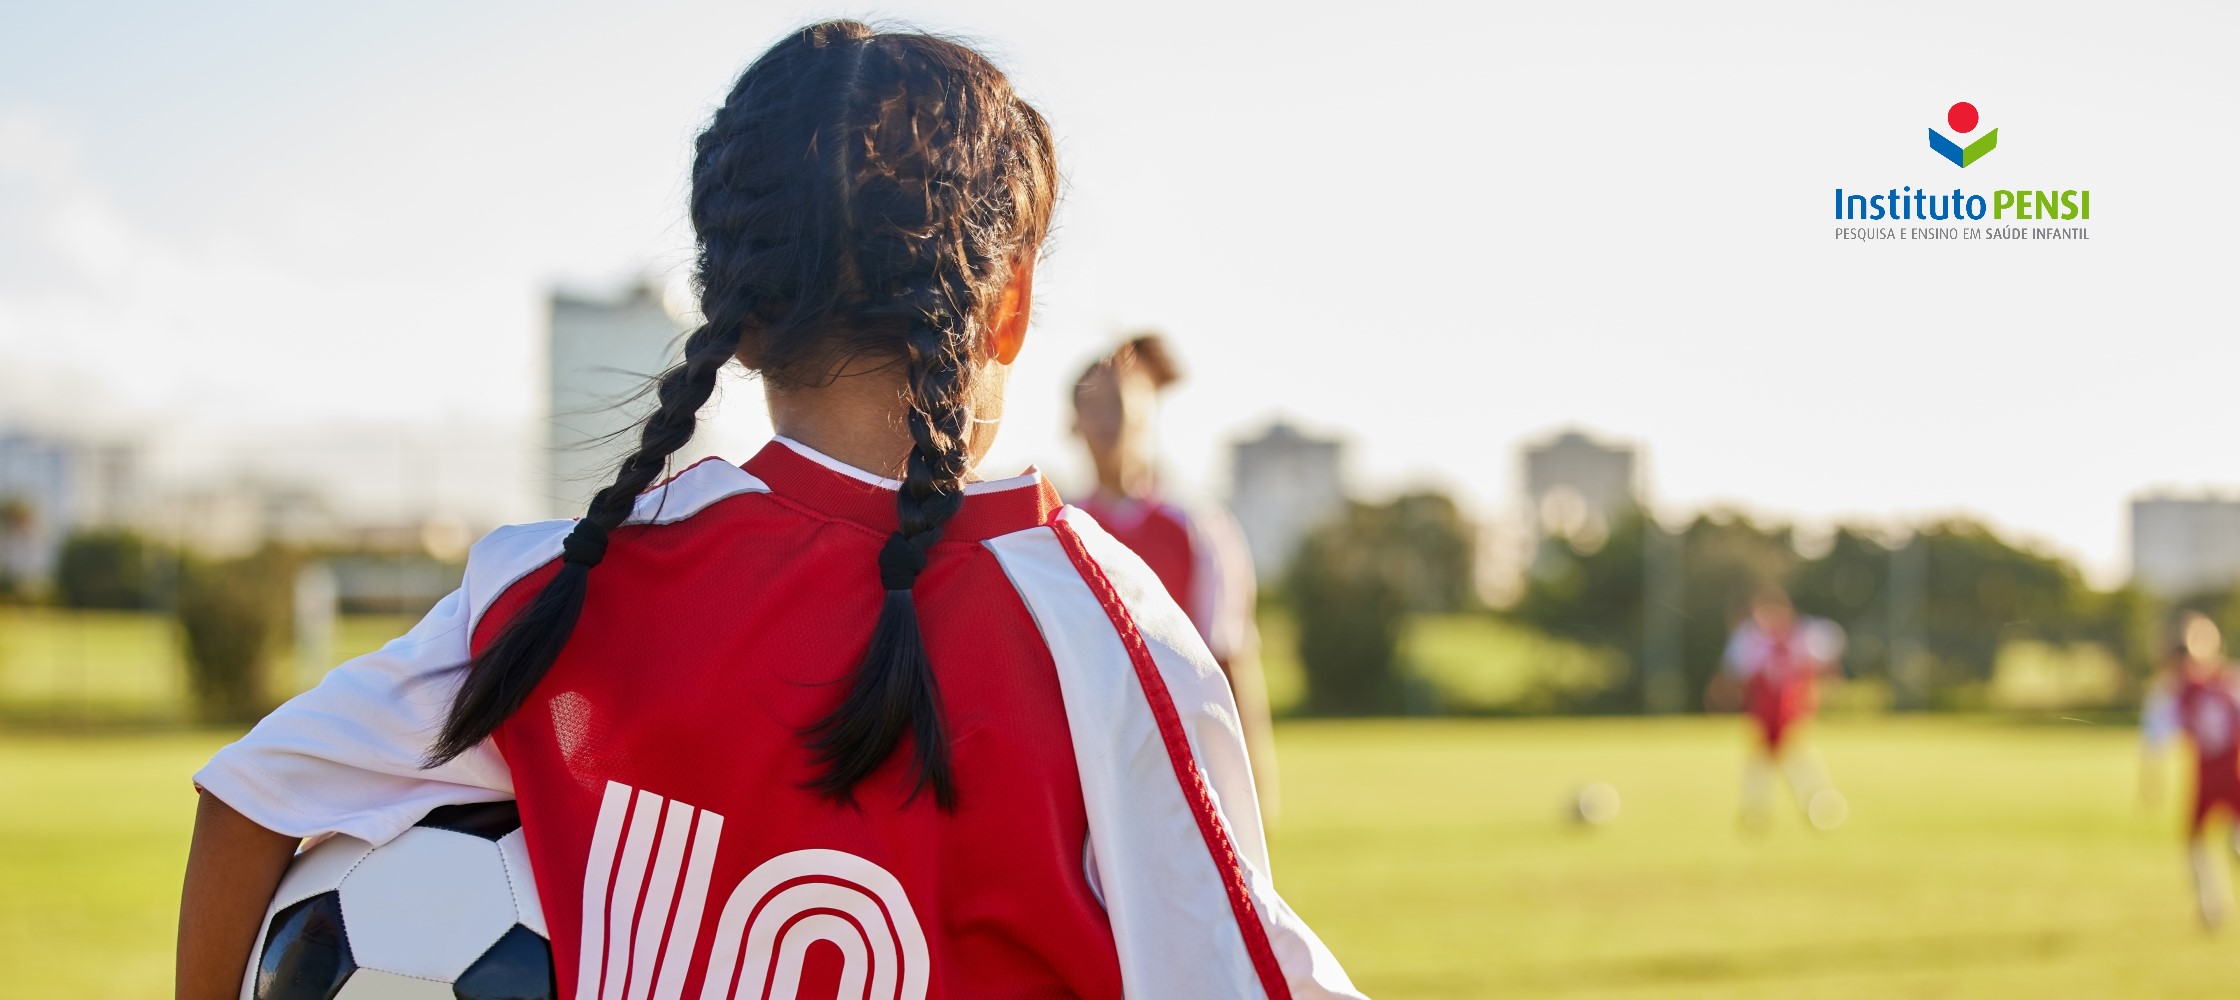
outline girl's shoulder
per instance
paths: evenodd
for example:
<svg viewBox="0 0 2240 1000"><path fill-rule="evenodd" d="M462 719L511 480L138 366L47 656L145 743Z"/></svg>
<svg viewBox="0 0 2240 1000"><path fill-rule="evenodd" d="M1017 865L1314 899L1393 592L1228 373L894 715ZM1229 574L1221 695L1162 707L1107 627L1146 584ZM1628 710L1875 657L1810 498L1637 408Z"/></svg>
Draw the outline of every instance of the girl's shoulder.
<svg viewBox="0 0 2240 1000"><path fill-rule="evenodd" d="M470 626L477 624L491 605L521 580L560 560L563 543L579 519L563 518L507 524L490 531L470 547L460 590L469 604ZM719 502L743 495L769 493L769 485L743 468L711 455L691 465L639 496L623 527L678 524L709 510Z"/></svg>

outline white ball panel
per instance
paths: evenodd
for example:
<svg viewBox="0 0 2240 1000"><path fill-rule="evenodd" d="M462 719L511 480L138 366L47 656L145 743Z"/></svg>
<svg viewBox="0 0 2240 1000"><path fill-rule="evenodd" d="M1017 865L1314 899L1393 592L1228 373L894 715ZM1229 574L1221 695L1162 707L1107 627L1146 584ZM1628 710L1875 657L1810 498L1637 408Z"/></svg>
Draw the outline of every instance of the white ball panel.
<svg viewBox="0 0 2240 1000"><path fill-rule="evenodd" d="M335 1000L455 1000L455 994L449 984L361 968L352 974L337 994Z"/></svg>
<svg viewBox="0 0 2240 1000"><path fill-rule="evenodd" d="M448 983L453 981L517 921L514 901L498 846L482 838L429 828L413 828L368 856L343 881L340 901L353 953L360 970L371 969Z"/></svg>
<svg viewBox="0 0 2240 1000"><path fill-rule="evenodd" d="M370 844L357 838L336 834L321 841L295 857L282 879L267 913L268 917L277 911L316 894L337 888L351 868L371 850Z"/></svg>
<svg viewBox="0 0 2240 1000"><path fill-rule="evenodd" d="M516 829L499 840L498 844L515 895L519 922L540 936L550 938L530 863L523 831Z"/></svg>

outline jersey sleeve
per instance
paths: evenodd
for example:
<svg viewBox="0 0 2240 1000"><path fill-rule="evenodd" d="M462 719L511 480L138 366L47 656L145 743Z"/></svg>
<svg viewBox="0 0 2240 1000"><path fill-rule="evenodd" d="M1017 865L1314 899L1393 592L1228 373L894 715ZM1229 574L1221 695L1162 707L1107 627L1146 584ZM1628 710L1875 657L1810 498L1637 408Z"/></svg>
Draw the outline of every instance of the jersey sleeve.
<svg viewBox="0 0 2240 1000"><path fill-rule="evenodd" d="M424 767L426 755L465 673L474 626L491 601L509 585L558 554L559 541L571 522L559 521L501 529L474 546L462 587L442 600L411 630L377 650L336 666L318 685L280 706L238 741L222 749L193 777L198 787L265 828L296 838L339 832L377 844L385 843L437 806L513 798L511 775L496 746L488 740L438 767Z"/></svg>
<svg viewBox="0 0 2240 1000"><path fill-rule="evenodd" d="M1089 867L1111 919L1126 995L1256 998L1286 990L1298 1000L1339 1000L1362 997L1331 952L1276 890L1250 767L1230 688L1198 631L1143 561L1087 518L1062 516L1059 524L987 541L1033 615L1057 669L1090 826Z"/></svg>
<svg viewBox="0 0 2240 1000"><path fill-rule="evenodd" d="M2142 706L2141 727L2142 743L2148 751L2161 751L2177 738L2182 728L2177 697L2167 684L2158 684L2148 692Z"/></svg>
<svg viewBox="0 0 2240 1000"><path fill-rule="evenodd" d="M1734 630L1722 654L1721 661L1721 672L1738 679L1748 679L1759 667L1759 657L1757 653L1757 634L1754 626L1746 621Z"/></svg>
<svg viewBox="0 0 2240 1000"><path fill-rule="evenodd" d="M1810 618L1799 623L1803 649L1816 665L1831 673L1840 672L1847 641L1844 629L1835 622L1820 618Z"/></svg>
<svg viewBox="0 0 2240 1000"><path fill-rule="evenodd" d="M1191 606L1187 609L1217 662L1229 662L1256 654L1260 645L1256 619L1257 584L1253 566L1240 529L1226 509L1210 506L1189 512L1193 562Z"/></svg>

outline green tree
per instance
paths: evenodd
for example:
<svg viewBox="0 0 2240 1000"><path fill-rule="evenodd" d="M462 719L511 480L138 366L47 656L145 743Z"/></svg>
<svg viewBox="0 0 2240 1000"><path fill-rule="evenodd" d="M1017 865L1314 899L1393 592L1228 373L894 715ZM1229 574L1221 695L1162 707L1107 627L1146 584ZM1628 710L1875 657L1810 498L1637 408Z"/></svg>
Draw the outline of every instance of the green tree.
<svg viewBox="0 0 2240 1000"><path fill-rule="evenodd" d="M231 723L251 722L271 707L268 653L287 627L296 559L284 551L269 548L251 556L228 560L186 559L182 564L176 614L188 666L190 695L198 718L208 722Z"/></svg>
<svg viewBox="0 0 2240 1000"><path fill-rule="evenodd" d="M1457 611L1474 601L1473 531L1452 499L1436 493L1416 493L1379 505L1352 503L1338 519L1307 535L1292 563L1285 586L1297 617L1300 659L1308 680L1308 710L1324 714L1373 714L1402 709L1405 685L1398 660L1398 646L1409 613Z"/></svg>
<svg viewBox="0 0 2240 1000"><path fill-rule="evenodd" d="M1688 706L1699 709L1712 676L1719 670L1730 635L1756 593L1765 586L1785 584L1798 563L1792 530L1786 525L1764 525L1739 512L1717 512L1699 515L1684 531L1683 651Z"/></svg>
<svg viewBox="0 0 2240 1000"><path fill-rule="evenodd" d="M2161 609L2135 588L2095 591L2074 565L2055 555L2009 541L1980 523L1955 518L1923 525L1895 547L1866 527L1839 527L1825 552L1809 559L1799 556L1790 527L1759 523L1738 513L1701 514L1679 533L1677 639L1688 704L1696 705L1751 594L1768 583L1786 586L1798 610L1841 623L1852 638L1844 665L1854 675L1887 678L1910 705L1968 706L1990 677L2001 644L2014 639L2103 645L2131 667L2134 685L2151 665ZM1617 520L1604 538L1544 540L1523 594L1508 616L1552 635L1613 651L1632 667L1631 679L1596 709L1630 711L1643 707L1648 530L1660 530L1636 515ZM2240 599L2224 593L2197 596L2191 604L2240 626ZM1913 651L1904 669L1893 663L1897 643Z"/></svg>
<svg viewBox="0 0 2240 1000"><path fill-rule="evenodd" d="M1788 586L1792 601L1801 613L1829 619L1845 628L1848 638L1844 669L1854 677L1889 678L1889 607L1893 552L1872 530L1854 526L1839 526L1823 555L1800 563Z"/></svg>
<svg viewBox="0 0 2240 1000"><path fill-rule="evenodd" d="M1475 565L1476 531L1453 499L1443 493L1419 492L1400 496L1388 504L1374 508L1371 530L1377 535L1377 544L1387 550L1409 611L1436 613L1462 611L1476 606Z"/></svg>
<svg viewBox="0 0 2240 1000"><path fill-rule="evenodd" d="M22 578L20 568L25 558L24 551L36 522L36 511L28 500L17 496L0 496L0 602L23 598L29 582Z"/></svg>
<svg viewBox="0 0 2240 1000"><path fill-rule="evenodd" d="M1988 680L2001 643L2009 639L2035 639L2059 644L2103 639L2100 603L2075 566L2058 557L2009 542L1981 523L1953 518L1917 529L1907 547L1921 547L1923 589L1920 633L1926 662L1915 682L1924 685L1932 701L1947 701Z"/></svg>
<svg viewBox="0 0 2240 1000"><path fill-rule="evenodd" d="M65 607L95 609L140 609L154 606L154 579L151 548L138 533L120 529L105 529L74 533L66 539L58 557L55 575L56 596Z"/></svg>
<svg viewBox="0 0 2240 1000"><path fill-rule="evenodd" d="M1646 616L1645 558L1648 530L1664 531L1634 512L1614 522L1606 536L1588 540L1544 539L1522 598L1507 612L1512 619L1553 635L1613 651L1627 662L1629 679L1592 708L1607 711L1637 711L1644 708L1646 679L1642 670ZM1682 687L1690 707L1700 707L1702 693L1719 662L1731 627L1751 595L1764 584L1782 582L1796 563L1789 528L1761 525L1739 512L1712 512L1699 515L1679 533L1680 605L1664 612L1677 614Z"/></svg>
<svg viewBox="0 0 2240 1000"><path fill-rule="evenodd" d="M1912 704L1966 704L1976 686L1988 681L2002 643L2026 639L2058 644L2097 643L2130 667L2135 682L2151 662L2155 612L2142 593L2130 587L2104 592L2091 588L2077 568L2061 557L2007 540L1983 523L1951 518L1919 527L1908 539L1893 546L1862 527L1839 528L1827 553L1800 566L1791 588L1798 609L1844 624L1852 639L1845 663L1852 674L1888 678ZM1893 643L1912 645L1921 658L1908 670L1893 662Z"/></svg>

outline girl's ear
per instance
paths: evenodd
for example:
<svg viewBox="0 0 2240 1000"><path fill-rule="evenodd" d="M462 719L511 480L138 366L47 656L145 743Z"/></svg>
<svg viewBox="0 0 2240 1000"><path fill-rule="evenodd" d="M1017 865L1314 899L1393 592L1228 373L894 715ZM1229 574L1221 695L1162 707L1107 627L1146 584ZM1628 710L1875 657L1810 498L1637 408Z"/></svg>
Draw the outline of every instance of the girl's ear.
<svg viewBox="0 0 2240 1000"><path fill-rule="evenodd" d="M1024 345L1031 313L1036 254L1023 254L999 298L992 322L987 328L982 345L988 356L1005 365L1013 364Z"/></svg>

